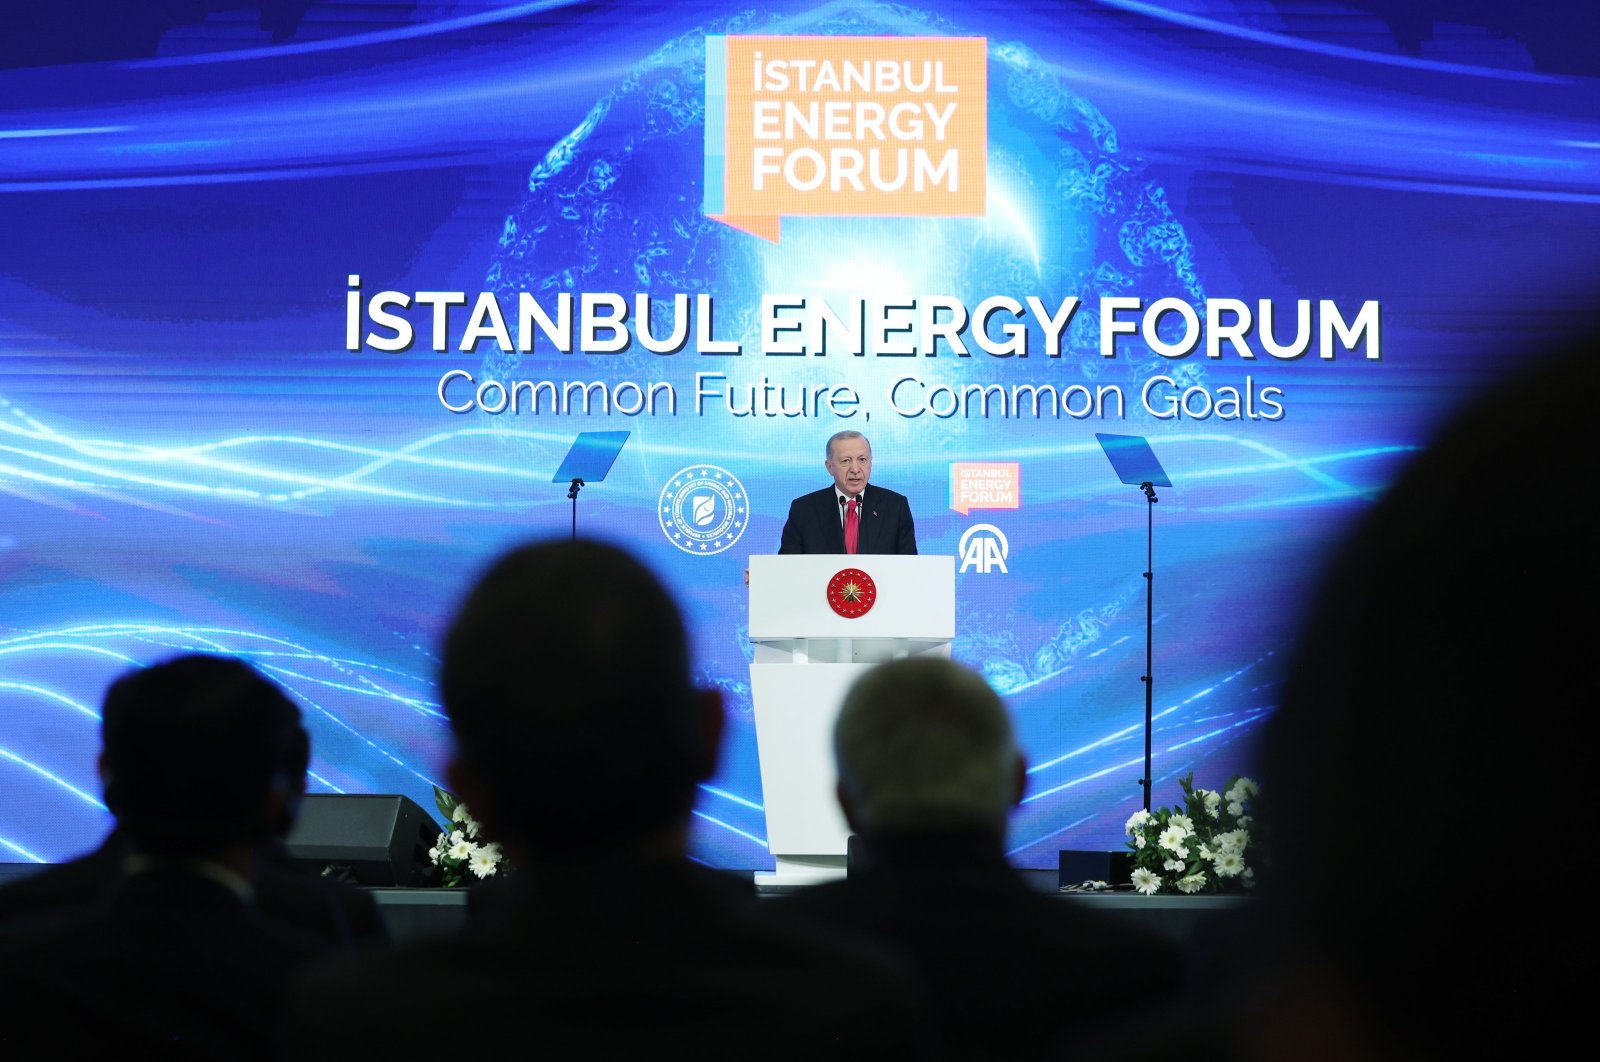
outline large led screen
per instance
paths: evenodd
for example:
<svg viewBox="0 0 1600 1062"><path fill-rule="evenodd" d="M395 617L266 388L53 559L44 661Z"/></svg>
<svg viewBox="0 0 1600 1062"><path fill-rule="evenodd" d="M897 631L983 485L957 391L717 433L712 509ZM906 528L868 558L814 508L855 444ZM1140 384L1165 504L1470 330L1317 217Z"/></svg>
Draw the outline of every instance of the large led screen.
<svg viewBox="0 0 1600 1062"><path fill-rule="evenodd" d="M874 482L909 496L920 551L957 557L957 657L1003 693L1032 768L1008 844L1019 866L1054 867L1058 849L1117 846L1143 770L1147 517L1154 525L1155 799L1171 801L1185 772L1212 787L1249 766L1250 738L1272 711L1298 616L1328 549L1463 397L1502 378L1581 314L1600 241L1600 93L1579 35L1558 20L1479 6L1461 24L1379 3L1199 2L685 4L452 2L325 3L57 4L8 25L0 74L0 859L55 861L90 846L107 826L94 771L99 696L122 670L188 650L239 654L291 690L313 731L315 792L404 792L429 807L449 737L434 681L441 629L473 575L512 543L570 533L573 513L556 468L580 431L630 432L611 474L579 495L580 530L636 549L669 583L689 617L701 680L724 691L730 723L723 762L695 810L694 856L721 867L770 868L749 684L745 570L749 556L775 552L790 499L825 485L824 440L850 428L871 438ZM1144 437L1171 479L1154 510L1113 472L1096 434Z"/></svg>

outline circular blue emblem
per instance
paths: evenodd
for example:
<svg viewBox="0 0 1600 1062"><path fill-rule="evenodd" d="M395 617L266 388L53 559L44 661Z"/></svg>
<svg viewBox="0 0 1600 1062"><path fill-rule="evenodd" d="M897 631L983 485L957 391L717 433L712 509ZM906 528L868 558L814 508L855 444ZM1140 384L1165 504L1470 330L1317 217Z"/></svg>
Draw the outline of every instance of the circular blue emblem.
<svg viewBox="0 0 1600 1062"><path fill-rule="evenodd" d="M658 504L658 518L663 532L674 545L685 552L696 555L712 555L726 550L737 542L748 526L749 510L747 494L741 482L725 469L710 465L693 465L679 471L662 490Z"/></svg>

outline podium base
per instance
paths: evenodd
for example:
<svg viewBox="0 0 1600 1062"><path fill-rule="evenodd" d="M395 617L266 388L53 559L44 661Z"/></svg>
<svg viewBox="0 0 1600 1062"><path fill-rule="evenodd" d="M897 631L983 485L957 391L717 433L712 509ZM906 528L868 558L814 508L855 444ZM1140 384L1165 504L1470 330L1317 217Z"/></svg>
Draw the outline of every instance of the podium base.
<svg viewBox="0 0 1600 1062"><path fill-rule="evenodd" d="M775 870L771 872L758 872L753 876L757 889L768 890L804 887L844 879L846 875L846 855L775 855Z"/></svg>

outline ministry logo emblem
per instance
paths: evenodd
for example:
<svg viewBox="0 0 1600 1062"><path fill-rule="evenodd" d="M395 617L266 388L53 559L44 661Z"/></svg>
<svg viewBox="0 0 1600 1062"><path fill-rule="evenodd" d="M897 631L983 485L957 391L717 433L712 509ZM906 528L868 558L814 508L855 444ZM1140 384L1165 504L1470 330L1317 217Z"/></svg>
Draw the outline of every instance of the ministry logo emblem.
<svg viewBox="0 0 1600 1062"><path fill-rule="evenodd" d="M662 490L658 504L658 519L663 532L675 546L687 553L707 556L725 551L737 542L748 526L749 510L747 494L743 485L734 475L719 467L710 465L693 465L679 471Z"/></svg>

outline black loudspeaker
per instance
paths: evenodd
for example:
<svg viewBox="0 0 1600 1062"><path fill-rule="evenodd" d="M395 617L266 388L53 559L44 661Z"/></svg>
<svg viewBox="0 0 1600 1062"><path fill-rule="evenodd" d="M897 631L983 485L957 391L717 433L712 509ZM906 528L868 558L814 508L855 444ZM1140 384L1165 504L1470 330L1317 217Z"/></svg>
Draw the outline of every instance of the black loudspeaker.
<svg viewBox="0 0 1600 1062"><path fill-rule="evenodd" d="M1059 850L1058 886L1063 888L1079 884L1085 881L1103 881L1113 887L1130 883L1133 864L1131 851L1087 851Z"/></svg>
<svg viewBox="0 0 1600 1062"><path fill-rule="evenodd" d="M284 843L292 859L317 874L372 886L410 886L426 884L432 868L428 853L441 831L436 822L414 801L402 795L319 794L306 796L298 820Z"/></svg>

